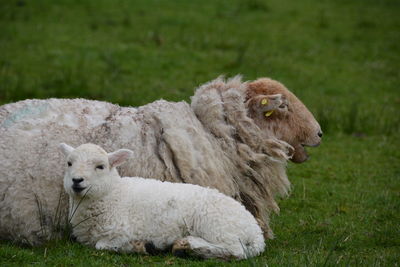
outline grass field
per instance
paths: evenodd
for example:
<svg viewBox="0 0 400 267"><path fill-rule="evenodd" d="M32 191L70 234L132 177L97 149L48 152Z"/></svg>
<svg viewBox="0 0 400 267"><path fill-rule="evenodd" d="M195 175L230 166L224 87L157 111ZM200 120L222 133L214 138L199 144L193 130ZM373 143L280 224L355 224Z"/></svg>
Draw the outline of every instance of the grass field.
<svg viewBox="0 0 400 267"><path fill-rule="evenodd" d="M173 101L188 100L197 86L222 74L229 76L241 73L246 81L267 75L282 82L304 101L320 122L325 134L323 144L318 148L310 149L311 160L301 165L289 164L288 173L294 187L290 198L280 200L281 214L271 219L276 239L268 241L266 253L252 260L230 263L176 258L170 255L155 257L115 254L97 251L66 240L52 242L40 248L21 247L6 241L0 242L0 266L47 265L51 266L84 265L182 265L205 266L235 265L252 266L324 266L340 265L361 266L400 266L400 15L400 2L395 0L331 0L266 1L258 0L195 1L173 0L112 1L100 0L84 1L62 0L54 1L0 0L0 105L27 98L76 97L104 100L123 105L137 106L162 98Z"/></svg>

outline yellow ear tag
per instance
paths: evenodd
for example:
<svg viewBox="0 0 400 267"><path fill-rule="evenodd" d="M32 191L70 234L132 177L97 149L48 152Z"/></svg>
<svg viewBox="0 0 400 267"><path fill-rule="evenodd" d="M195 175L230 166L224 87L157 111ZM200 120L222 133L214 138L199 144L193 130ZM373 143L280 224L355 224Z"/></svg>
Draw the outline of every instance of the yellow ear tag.
<svg viewBox="0 0 400 267"><path fill-rule="evenodd" d="M262 99L261 104L263 105L267 105L268 104L268 100L269 99L266 98Z"/></svg>
<svg viewBox="0 0 400 267"><path fill-rule="evenodd" d="M274 111L275 110L271 110L265 113L266 118L267 117L271 116L271 115Z"/></svg>

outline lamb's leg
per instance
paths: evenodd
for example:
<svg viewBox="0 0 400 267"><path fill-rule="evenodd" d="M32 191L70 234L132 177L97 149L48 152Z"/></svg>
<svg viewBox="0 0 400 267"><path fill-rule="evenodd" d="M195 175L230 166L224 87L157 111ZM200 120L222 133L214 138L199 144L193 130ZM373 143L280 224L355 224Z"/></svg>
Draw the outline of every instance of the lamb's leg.
<svg viewBox="0 0 400 267"><path fill-rule="evenodd" d="M145 241L139 240L135 240L127 242L116 242L115 240L111 241L109 240L103 239L101 240L100 240L96 243L95 248L99 250L106 250L119 252L126 253L135 253L147 255L152 255L154 252L153 246L151 246L151 243Z"/></svg>
<svg viewBox="0 0 400 267"><path fill-rule="evenodd" d="M147 255L149 254L146 249L146 241L136 240L134 241L129 242L131 246L131 251L134 253L142 254Z"/></svg>
<svg viewBox="0 0 400 267"><path fill-rule="evenodd" d="M141 240L136 240L129 242L131 246L131 247L128 246L130 251L128 252L132 252L140 254L149 255L156 255L160 254L161 250L157 249L152 242L149 242Z"/></svg>
<svg viewBox="0 0 400 267"><path fill-rule="evenodd" d="M192 251L198 256L205 258L217 258L225 260L247 258L239 242L235 245L217 244L213 244L199 237L189 236L181 239L176 240L173 245L172 250L173 254L179 256L186 253Z"/></svg>
<svg viewBox="0 0 400 267"><path fill-rule="evenodd" d="M95 248L98 250L106 250L118 252L120 250L120 246L119 246L113 242L109 241L111 240L102 239L96 242Z"/></svg>

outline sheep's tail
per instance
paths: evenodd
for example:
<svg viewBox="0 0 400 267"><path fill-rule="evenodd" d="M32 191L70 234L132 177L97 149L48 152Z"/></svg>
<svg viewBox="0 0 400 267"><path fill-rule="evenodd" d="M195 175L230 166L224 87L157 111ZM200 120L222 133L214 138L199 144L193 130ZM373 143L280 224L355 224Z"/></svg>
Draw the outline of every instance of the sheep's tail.
<svg viewBox="0 0 400 267"><path fill-rule="evenodd" d="M260 255L265 249L265 242L264 238L262 234L258 234L260 235L256 235L254 239L249 241L245 243L242 242L242 240L239 240L243 249L244 253L244 257L242 257L246 259Z"/></svg>

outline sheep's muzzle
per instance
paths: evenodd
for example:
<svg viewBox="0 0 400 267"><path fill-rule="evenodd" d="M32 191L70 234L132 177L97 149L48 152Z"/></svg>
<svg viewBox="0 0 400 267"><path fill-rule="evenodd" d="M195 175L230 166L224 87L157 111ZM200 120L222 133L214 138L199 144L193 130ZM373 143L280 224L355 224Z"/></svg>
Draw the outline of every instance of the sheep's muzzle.
<svg viewBox="0 0 400 267"><path fill-rule="evenodd" d="M85 188L86 190L86 187L82 187L78 185L74 185L76 184L72 185L72 188L75 193L81 193Z"/></svg>

